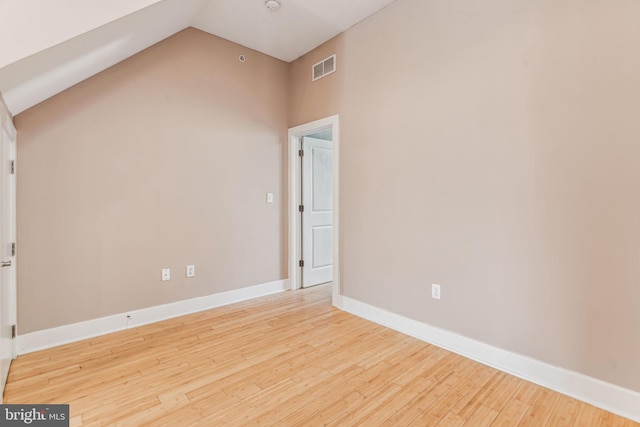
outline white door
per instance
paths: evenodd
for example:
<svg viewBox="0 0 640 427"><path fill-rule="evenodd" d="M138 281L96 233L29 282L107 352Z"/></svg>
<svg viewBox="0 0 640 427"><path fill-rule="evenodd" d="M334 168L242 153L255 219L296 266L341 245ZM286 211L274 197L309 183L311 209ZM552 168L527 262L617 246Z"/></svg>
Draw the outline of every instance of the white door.
<svg viewBox="0 0 640 427"><path fill-rule="evenodd" d="M0 224L0 260L2 264L0 271L0 391L3 393L11 362L14 357L14 348L12 327L15 323L16 279L15 250L15 195L15 130L12 123L8 122L7 116L3 116L0 126Z"/></svg>
<svg viewBox="0 0 640 427"><path fill-rule="evenodd" d="M333 274L332 255L332 142L309 137L303 137L302 178L302 199L303 203L302 222L302 258L304 262L302 269L302 287L308 287L332 281Z"/></svg>

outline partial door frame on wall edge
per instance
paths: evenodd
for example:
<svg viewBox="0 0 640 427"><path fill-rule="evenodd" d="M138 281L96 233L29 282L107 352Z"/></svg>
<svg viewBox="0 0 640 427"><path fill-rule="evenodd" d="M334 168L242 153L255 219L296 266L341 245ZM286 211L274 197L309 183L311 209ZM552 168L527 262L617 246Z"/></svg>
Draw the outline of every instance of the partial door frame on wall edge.
<svg viewBox="0 0 640 427"><path fill-rule="evenodd" d="M333 280L332 291L334 306L340 291L339 244L339 160L340 146L339 115L334 115L322 119L290 128L288 132L289 148L288 162L289 166L288 175L288 189L289 213L288 217L289 241L288 261L289 271L289 278L292 290L301 289L301 277L299 263L301 250L299 244L301 234L298 220L301 190L300 185L300 164L298 152L299 148L299 138L312 133L330 128L332 129L333 144L332 157L333 169L332 186L333 214L332 218L333 224L332 243Z"/></svg>
<svg viewBox="0 0 640 427"><path fill-rule="evenodd" d="M9 157L13 162L14 176L10 190L12 226L13 243L17 243L17 232L16 228L17 220L17 171L17 130L14 125L13 118L9 110L1 93L0 94L0 133L5 125L9 138ZM16 358L18 354L17 349L17 332L18 328L17 309L17 254L13 255L13 273L11 286L9 290L10 294L10 299L9 303L10 309L9 323L15 328L15 335L12 340L12 359ZM0 390L0 397L1 395L4 390ZM5 149L1 145L0 149ZM0 136L0 143L2 142Z"/></svg>

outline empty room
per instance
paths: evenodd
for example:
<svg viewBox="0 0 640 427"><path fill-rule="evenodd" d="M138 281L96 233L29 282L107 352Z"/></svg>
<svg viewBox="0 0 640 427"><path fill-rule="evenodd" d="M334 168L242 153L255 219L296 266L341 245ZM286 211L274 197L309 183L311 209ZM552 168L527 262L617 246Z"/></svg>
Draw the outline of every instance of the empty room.
<svg viewBox="0 0 640 427"><path fill-rule="evenodd" d="M242 426L247 425L318 426L640 426L640 3L636 0L357 0L0 0L0 386L3 392L0 425Z"/></svg>

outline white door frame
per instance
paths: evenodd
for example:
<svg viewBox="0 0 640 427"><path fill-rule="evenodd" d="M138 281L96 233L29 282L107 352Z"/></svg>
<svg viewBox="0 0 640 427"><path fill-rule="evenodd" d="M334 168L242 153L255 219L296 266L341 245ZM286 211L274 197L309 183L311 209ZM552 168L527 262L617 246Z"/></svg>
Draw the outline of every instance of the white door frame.
<svg viewBox="0 0 640 427"><path fill-rule="evenodd" d="M17 132L14 127L13 137L10 142L10 156L14 163L14 173L10 193L12 208L12 214L13 218L12 225L12 234L17 247L17 164ZM10 291L11 318L15 327L16 335L12 341L12 345L13 359L16 359L18 355L17 348L17 335L18 331L17 310L17 248L13 259L14 266L12 272L12 281Z"/></svg>
<svg viewBox="0 0 640 427"><path fill-rule="evenodd" d="M13 160L15 169L17 169L17 132L10 114L0 93L0 132L4 127L9 137L9 158ZM13 264L12 268L11 283L9 289L9 320L11 324L16 325L17 332L17 279L16 275L17 269L17 256L14 256L12 260ZM11 200L12 231L11 233L16 243L16 204L17 199L16 176L14 173L9 192L9 196ZM12 339L12 351L13 359L17 358L17 338ZM0 147L1 150L5 147Z"/></svg>
<svg viewBox="0 0 640 427"><path fill-rule="evenodd" d="M289 177L288 195L289 205L289 254L288 258L290 286L293 291L301 288L301 281L300 268L298 264L301 252L300 241L301 236L298 207L301 203L300 196L301 192L300 185L300 163L298 154L300 137L331 128L333 148L332 152L333 174L332 196L333 200L333 228L332 237L333 279L332 292L334 304L340 292L339 241L339 156L340 148L339 115L329 117L294 127L289 129L288 134L289 145L288 149Z"/></svg>

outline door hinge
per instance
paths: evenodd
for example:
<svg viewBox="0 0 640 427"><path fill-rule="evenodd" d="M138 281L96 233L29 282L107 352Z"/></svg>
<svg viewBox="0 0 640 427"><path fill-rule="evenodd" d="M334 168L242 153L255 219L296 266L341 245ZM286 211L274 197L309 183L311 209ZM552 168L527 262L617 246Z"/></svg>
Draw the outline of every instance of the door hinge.
<svg viewBox="0 0 640 427"><path fill-rule="evenodd" d="M303 157L304 155L304 150L300 149L302 150L299 150L298 155L299 153L299 157Z"/></svg>
<svg viewBox="0 0 640 427"><path fill-rule="evenodd" d="M304 205L299 205L299 212L304 212Z"/></svg>
<svg viewBox="0 0 640 427"><path fill-rule="evenodd" d="M17 333L16 326L15 324L11 326L11 336L12 338L16 338Z"/></svg>
<svg viewBox="0 0 640 427"><path fill-rule="evenodd" d="M304 260L300 260L299 263L299 267L304 267Z"/></svg>
<svg viewBox="0 0 640 427"><path fill-rule="evenodd" d="M11 253L12 255L10 256L15 256L16 254L16 243L12 243L11 246Z"/></svg>
<svg viewBox="0 0 640 427"><path fill-rule="evenodd" d="M12 160L10 162L10 174L15 174L15 162L16 161Z"/></svg>

